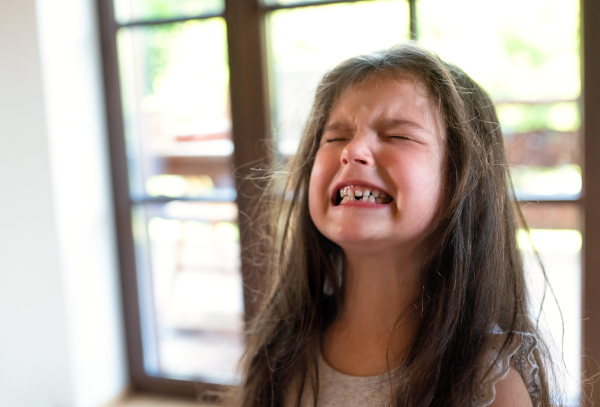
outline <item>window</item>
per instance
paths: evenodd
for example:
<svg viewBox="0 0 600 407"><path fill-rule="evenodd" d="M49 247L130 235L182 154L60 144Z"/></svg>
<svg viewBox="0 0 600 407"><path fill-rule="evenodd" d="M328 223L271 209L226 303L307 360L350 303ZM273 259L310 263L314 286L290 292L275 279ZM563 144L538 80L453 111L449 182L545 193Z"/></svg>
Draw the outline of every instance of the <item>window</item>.
<svg viewBox="0 0 600 407"><path fill-rule="evenodd" d="M543 274L538 269L531 243L538 251L562 312L562 319L551 293L544 299L544 313L540 321L540 327L555 339L558 357L563 356L570 374L561 380L568 389L566 398L570 405L578 405L577 392L579 388L581 325L581 167L580 140L579 7L578 1L514 1L497 2L420 0L418 4L419 38L422 43L463 68L489 92L496 105L506 143L508 159L518 200L531 230L531 241L524 233L519 233L519 244L524 255L526 274L533 287L533 307L538 308L544 294ZM473 18L473 16L493 16L493 18ZM564 343L561 344L564 320ZM468 14L457 10L469 10Z"/></svg>
<svg viewBox="0 0 600 407"><path fill-rule="evenodd" d="M581 254L586 241L599 242L599 225L590 227L589 207L600 199L600 192L590 187L592 180L599 180L597 163L583 157L596 140L582 138L581 123L589 130L600 128L600 123L580 114L583 99L587 107L600 105L591 91L581 96L580 61L580 12L577 0L513 0L502 2L419 0L325 1L251 0L99 0L106 92L131 376L135 388L193 395L205 394L238 380L233 369L243 348L243 321L254 312L256 290L261 290L260 270L253 258L252 200L260 192L260 185L242 180L257 167L293 154L318 81L325 72L346 57L387 47L412 38L463 68L489 91L497 105L517 194L562 309L565 323L565 359L574 377L569 394L576 397L580 367L582 281ZM535 275L530 242L525 236L519 238L530 275ZM559 338L556 311L547 304L548 329ZM586 268L600 267L600 259L585 251ZM585 310L600 309L585 293ZM583 180L586 184L585 220L582 195ZM273 156L267 146L272 136L276 146ZM585 69L593 82L597 71Z"/></svg>

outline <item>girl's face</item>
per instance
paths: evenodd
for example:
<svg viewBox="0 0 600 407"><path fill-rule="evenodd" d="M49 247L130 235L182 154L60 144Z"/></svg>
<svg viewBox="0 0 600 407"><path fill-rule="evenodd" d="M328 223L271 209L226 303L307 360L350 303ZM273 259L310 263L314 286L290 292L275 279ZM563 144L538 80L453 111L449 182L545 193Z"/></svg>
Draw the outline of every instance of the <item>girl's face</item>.
<svg viewBox="0 0 600 407"><path fill-rule="evenodd" d="M334 105L327 120L311 174L309 190L309 209L313 221L320 232L345 250L374 253L391 249L416 249L429 230L438 212L442 195L445 158L445 138L437 111L424 85L414 79L402 78L396 79L385 77L354 85L342 93Z"/></svg>

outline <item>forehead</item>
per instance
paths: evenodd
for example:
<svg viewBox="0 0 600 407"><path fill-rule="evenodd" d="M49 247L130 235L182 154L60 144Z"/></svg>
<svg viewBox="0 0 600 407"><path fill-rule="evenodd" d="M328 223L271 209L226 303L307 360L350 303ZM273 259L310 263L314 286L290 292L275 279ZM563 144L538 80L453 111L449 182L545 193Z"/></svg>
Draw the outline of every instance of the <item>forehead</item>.
<svg viewBox="0 0 600 407"><path fill-rule="evenodd" d="M345 119L363 119L367 120L388 119L415 120L429 128L433 132L443 137L445 132L443 122L437 106L424 83L420 80L408 75L385 76L380 75L352 85L342 91L335 101L330 112L327 123Z"/></svg>

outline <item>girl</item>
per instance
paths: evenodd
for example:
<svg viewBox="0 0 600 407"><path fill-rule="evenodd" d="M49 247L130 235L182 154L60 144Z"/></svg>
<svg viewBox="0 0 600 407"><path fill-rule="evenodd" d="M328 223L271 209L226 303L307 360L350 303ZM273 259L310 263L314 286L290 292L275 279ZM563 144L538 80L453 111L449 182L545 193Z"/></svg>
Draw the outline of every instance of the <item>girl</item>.
<svg viewBox="0 0 600 407"><path fill-rule="evenodd" d="M410 44L344 61L322 79L298 152L290 164L286 186L271 189L283 197L273 204L269 288L262 309L249 330L240 405L249 406L549 406L551 401L542 349L530 316L522 263L515 240L516 220L502 136L492 103L484 91L462 71L416 45Z"/></svg>

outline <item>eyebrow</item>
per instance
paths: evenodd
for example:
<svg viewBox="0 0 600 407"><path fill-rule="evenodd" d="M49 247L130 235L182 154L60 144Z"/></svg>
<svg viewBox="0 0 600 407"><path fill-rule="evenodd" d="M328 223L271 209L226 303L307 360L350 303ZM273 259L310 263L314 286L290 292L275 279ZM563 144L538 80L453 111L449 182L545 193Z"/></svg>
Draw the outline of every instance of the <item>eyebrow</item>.
<svg viewBox="0 0 600 407"><path fill-rule="evenodd" d="M381 119L376 122L376 127L383 128L391 128L401 126L405 126L412 127L418 130L425 130L421 125L415 122L410 120L393 118L387 119ZM344 130L348 130L352 127L340 122L335 122L328 125L323 128L323 133L330 131Z"/></svg>
<svg viewBox="0 0 600 407"><path fill-rule="evenodd" d="M418 130L426 130L421 125L416 122L410 120L402 119L391 118L387 119L383 119L378 121L377 122L378 127L391 128L401 126L405 126L412 127Z"/></svg>
<svg viewBox="0 0 600 407"><path fill-rule="evenodd" d="M323 128L323 133L327 132L328 131L345 130L349 130L350 128L351 127L341 122L335 122L333 123L328 125Z"/></svg>

